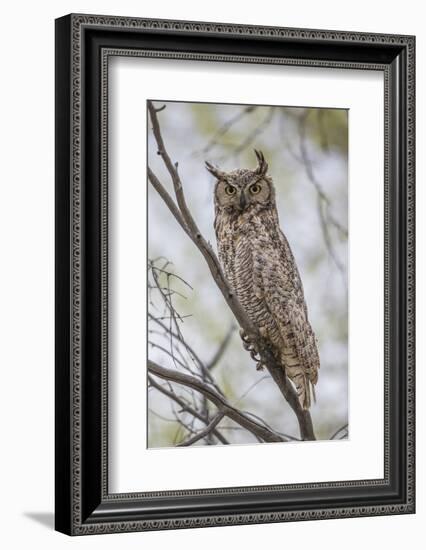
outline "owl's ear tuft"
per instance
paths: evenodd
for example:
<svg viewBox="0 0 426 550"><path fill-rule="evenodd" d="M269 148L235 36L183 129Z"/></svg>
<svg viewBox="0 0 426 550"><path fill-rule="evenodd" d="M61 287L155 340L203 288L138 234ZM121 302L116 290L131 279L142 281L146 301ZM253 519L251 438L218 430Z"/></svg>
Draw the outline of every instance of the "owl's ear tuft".
<svg viewBox="0 0 426 550"><path fill-rule="evenodd" d="M258 162L258 165L256 169L255 168L255 173L261 176L265 176L268 169L268 165L266 161L262 152L258 150L254 149L255 154Z"/></svg>
<svg viewBox="0 0 426 550"><path fill-rule="evenodd" d="M218 168L213 165L207 161L205 161L205 165L207 170L218 179L223 179L225 175L225 173Z"/></svg>

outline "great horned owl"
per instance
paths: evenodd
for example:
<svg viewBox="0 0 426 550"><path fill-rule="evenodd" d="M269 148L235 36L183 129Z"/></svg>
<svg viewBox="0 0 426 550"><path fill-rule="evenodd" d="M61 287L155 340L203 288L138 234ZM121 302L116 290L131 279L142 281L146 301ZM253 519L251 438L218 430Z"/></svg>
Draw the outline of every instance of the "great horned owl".
<svg viewBox="0 0 426 550"><path fill-rule="evenodd" d="M215 217L214 226L216 234L220 261L231 286L249 317L273 352L276 359L283 367L287 375L294 384L303 409L308 410L311 404L311 392L315 396L313 387L317 381L320 364L315 335L309 321L300 275L287 239L280 229L273 182L267 174L268 166L262 153L255 150L258 164L255 170L241 169L224 172L206 161L206 167L217 179L214 191Z"/></svg>

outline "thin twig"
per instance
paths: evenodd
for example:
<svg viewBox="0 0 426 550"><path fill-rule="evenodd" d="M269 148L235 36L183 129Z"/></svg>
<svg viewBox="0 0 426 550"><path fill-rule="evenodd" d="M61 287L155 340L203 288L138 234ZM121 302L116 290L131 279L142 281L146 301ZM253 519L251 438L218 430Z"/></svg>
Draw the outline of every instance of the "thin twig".
<svg viewBox="0 0 426 550"><path fill-rule="evenodd" d="M213 369L218 363L222 357L231 340L235 327L233 323L230 328L226 334L224 338L218 347L215 353L211 359L206 366L208 370Z"/></svg>
<svg viewBox="0 0 426 550"><path fill-rule="evenodd" d="M189 446L204 438L213 433L213 431L223 418L225 416L223 412L219 412L214 416L212 420L205 428L186 440L176 446Z"/></svg>
<svg viewBox="0 0 426 550"><path fill-rule="evenodd" d="M262 134L271 121L273 117L275 112L274 107L270 107L267 112L266 116L264 118L247 136L242 142L233 148L232 154L238 155L243 151L256 140L260 134ZM222 155L216 158L218 161L222 161L226 159L227 155Z"/></svg>
<svg viewBox="0 0 426 550"><path fill-rule="evenodd" d="M317 195L317 201L321 227L326 247L330 257L336 266L340 273L343 281L344 286L347 292L347 284L345 270L343 265L333 248L328 225L331 224L341 233L346 237L348 236L348 230L341 225L334 217L331 213L331 203L330 199L324 191L314 172L312 162L309 156L306 144L306 120L309 113L304 113L299 119L299 145L302 162L308 179L316 191Z"/></svg>
<svg viewBox="0 0 426 550"><path fill-rule="evenodd" d="M242 119L242 118L256 110L258 108L255 106L247 106L223 124L218 130L207 144L201 151L201 153L206 153L210 151L214 146L219 145L218 140L221 137L229 131L229 129Z"/></svg>
<svg viewBox="0 0 426 550"><path fill-rule="evenodd" d="M163 394L176 402L180 406L182 411L188 412L190 414L195 418L199 420L205 424L209 423L196 409L192 407L183 399L172 391L168 390L156 382L153 377L148 375L148 379L151 386L156 389ZM216 430L212 430L214 434L221 443L226 444L230 444L227 440L221 433Z"/></svg>
<svg viewBox="0 0 426 550"><path fill-rule="evenodd" d="M255 387L263 381L270 378L270 376L266 375L257 380L248 387L240 396L237 400L236 403L240 402L243 398L247 396Z"/></svg>
<svg viewBox="0 0 426 550"><path fill-rule="evenodd" d="M227 400L212 388L193 376L188 375L175 370L169 369L162 367L151 360L148 360L148 371L157 377L190 387L196 390L207 397L218 409L222 413L230 418L235 422L266 442L285 442L287 439L270 430L258 422L252 419L247 415L228 403Z"/></svg>
<svg viewBox="0 0 426 550"><path fill-rule="evenodd" d="M330 438L332 440L336 438L340 433L346 430L347 433L348 425L349 424L345 424L345 425L339 428Z"/></svg>
<svg viewBox="0 0 426 550"><path fill-rule="evenodd" d="M196 362L199 368L209 381L217 390L217 391L221 392L209 370L207 370L211 367L206 366L195 351L186 341L182 336L177 334L172 331L163 323L159 319L155 318L152 314L148 313L148 317L154 322L161 326L164 330L168 332L172 332L172 334L181 343Z"/></svg>

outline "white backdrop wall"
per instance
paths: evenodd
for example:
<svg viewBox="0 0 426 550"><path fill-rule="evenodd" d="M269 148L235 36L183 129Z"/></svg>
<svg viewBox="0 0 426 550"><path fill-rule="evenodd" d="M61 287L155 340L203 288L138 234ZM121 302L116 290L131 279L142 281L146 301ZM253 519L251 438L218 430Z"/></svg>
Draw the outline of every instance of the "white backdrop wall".
<svg viewBox="0 0 426 550"><path fill-rule="evenodd" d="M267 539L273 543L298 548L358 548L360 540L375 540L385 549L401 548L419 539L426 516L424 471L418 470L418 512L416 516L372 518L301 523L219 528L203 530L104 536L70 539L53 531L53 451L54 257L54 205L53 186L54 116L54 18L70 12L79 12L258 24L412 34L417 34L417 128L417 151L425 151L425 107L422 99L426 93L426 32L424 28L421 3L414 0L378 2L363 0L351 3L334 0L304 0L283 3L269 0L241 3L217 0L213 3L165 0L157 3L102 0L88 0L83 4L70 1L59 0L48 3L17 2L4 5L1 39L2 64L1 111L1 189L0 212L2 260L0 294L2 378L0 386L1 440L2 452L0 456L1 517L0 542L7 549L34 547L61 549L69 546L97 548L138 548L142 546L161 548L210 548L240 546L257 549ZM422 210L425 205L425 161L421 156L418 160L418 281L425 280L425 224ZM425 338L420 338L418 344L418 465L425 460L425 428L426 408L421 397L426 378L422 367L425 357ZM418 334L425 333L425 287L418 286Z"/></svg>

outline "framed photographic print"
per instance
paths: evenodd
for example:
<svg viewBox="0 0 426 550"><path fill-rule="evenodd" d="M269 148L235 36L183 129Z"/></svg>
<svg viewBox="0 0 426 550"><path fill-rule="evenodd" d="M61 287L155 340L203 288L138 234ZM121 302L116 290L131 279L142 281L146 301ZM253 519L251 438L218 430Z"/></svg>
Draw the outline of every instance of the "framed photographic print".
<svg viewBox="0 0 426 550"><path fill-rule="evenodd" d="M414 227L415 39L411 36L387 35L72 14L56 20L56 529L71 535L413 513L414 509Z"/></svg>

